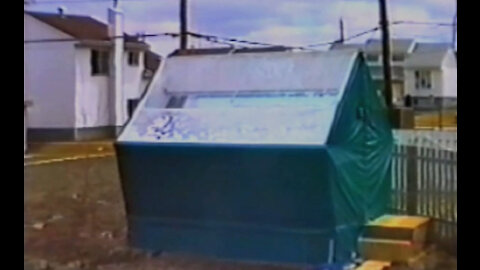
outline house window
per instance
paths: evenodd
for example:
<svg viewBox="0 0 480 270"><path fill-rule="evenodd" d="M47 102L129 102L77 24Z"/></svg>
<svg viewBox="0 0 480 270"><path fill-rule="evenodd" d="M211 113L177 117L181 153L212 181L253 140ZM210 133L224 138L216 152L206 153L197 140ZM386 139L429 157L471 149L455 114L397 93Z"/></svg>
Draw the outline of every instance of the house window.
<svg viewBox="0 0 480 270"><path fill-rule="evenodd" d="M366 57L367 61L370 62L378 62L379 60L379 56L377 55L371 54L367 54Z"/></svg>
<svg viewBox="0 0 480 270"><path fill-rule="evenodd" d="M415 71L415 87L417 90L420 89L432 89L432 76L431 71L420 70L416 70L418 71Z"/></svg>
<svg viewBox="0 0 480 270"><path fill-rule="evenodd" d="M91 67L92 75L108 75L109 71L109 52L107 51L93 50L91 52Z"/></svg>
<svg viewBox="0 0 480 270"><path fill-rule="evenodd" d="M403 54L393 54L392 57L392 61L397 62L399 62L404 61L405 57Z"/></svg>
<svg viewBox="0 0 480 270"><path fill-rule="evenodd" d="M137 52L129 52L128 55L128 62L129 66L138 66L139 64L139 54L141 53Z"/></svg>

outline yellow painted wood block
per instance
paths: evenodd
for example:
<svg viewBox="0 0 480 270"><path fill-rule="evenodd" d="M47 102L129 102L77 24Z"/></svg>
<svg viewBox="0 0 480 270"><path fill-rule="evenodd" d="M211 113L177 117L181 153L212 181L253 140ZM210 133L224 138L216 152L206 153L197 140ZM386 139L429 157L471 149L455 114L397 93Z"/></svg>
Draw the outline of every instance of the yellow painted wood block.
<svg viewBox="0 0 480 270"><path fill-rule="evenodd" d="M411 241L389 240L383 239L361 238L359 242L359 250L360 254L364 259L371 260L387 261L400 262L407 262L411 258L416 256L423 250L419 247L414 245Z"/></svg>
<svg viewBox="0 0 480 270"><path fill-rule="evenodd" d="M409 241L416 246L423 247L425 244L427 236L427 231L430 219L425 217L403 216L385 215L369 223L365 227L365 232L363 237L368 238L381 239L405 241Z"/></svg>
<svg viewBox="0 0 480 270"><path fill-rule="evenodd" d="M386 268L391 266L391 262L385 261L378 261L371 260L364 262L362 265L355 269L356 270L382 270Z"/></svg>
<svg viewBox="0 0 480 270"><path fill-rule="evenodd" d="M384 215L366 225L369 226L378 226L396 228L406 228L413 229L418 227L428 222L430 219L426 217L411 216L389 215Z"/></svg>

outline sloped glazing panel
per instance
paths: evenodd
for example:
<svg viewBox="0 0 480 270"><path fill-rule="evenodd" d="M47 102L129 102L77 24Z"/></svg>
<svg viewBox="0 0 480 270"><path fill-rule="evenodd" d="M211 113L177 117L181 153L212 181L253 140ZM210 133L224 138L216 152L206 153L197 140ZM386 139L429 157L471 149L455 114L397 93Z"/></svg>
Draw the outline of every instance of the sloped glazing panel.
<svg viewBox="0 0 480 270"><path fill-rule="evenodd" d="M192 95L188 97L185 104L184 108L223 108L270 107L281 107L285 108L298 107L305 107L326 108L334 106L338 100L339 90L337 89L323 89L325 90L311 91L292 91L270 92L243 92L238 94L226 95Z"/></svg>

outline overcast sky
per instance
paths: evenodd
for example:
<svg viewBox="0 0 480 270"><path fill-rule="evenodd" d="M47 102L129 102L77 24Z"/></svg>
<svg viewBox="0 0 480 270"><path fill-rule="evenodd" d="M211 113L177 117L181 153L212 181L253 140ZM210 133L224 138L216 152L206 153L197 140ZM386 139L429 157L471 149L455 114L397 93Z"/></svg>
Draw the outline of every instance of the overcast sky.
<svg viewBox="0 0 480 270"><path fill-rule="evenodd" d="M189 0L189 31L284 45L302 45L334 40L339 36L339 18L343 18L347 36L375 27L378 23L378 0L223 0ZM153 33L166 32L178 32L178 0L119 0L125 15L125 25L126 31L133 34L139 32ZM399 20L451 23L455 12L455 0L389 0L390 21ZM102 1L95 3L78 0L62 0L66 4L56 3L46 4L41 2L50 0L36 0L38 4L31 5L28 9L40 11L55 12L59 6L67 7L67 13L90 15L106 22L107 7L112 6L110 2ZM392 25L392 37L405 37L428 41L452 42L452 27L424 25ZM170 52L178 46L178 40L166 37L146 39L154 50L163 55ZM210 42L191 39L189 44L198 47L208 47ZM378 33L371 33L351 42L361 42L368 38L378 37Z"/></svg>

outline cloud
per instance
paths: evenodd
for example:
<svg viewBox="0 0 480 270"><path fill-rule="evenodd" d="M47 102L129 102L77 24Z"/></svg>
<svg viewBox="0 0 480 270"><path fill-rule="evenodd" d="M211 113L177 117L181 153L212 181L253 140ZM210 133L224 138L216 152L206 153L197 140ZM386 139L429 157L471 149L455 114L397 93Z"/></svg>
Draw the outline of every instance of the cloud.
<svg viewBox="0 0 480 270"><path fill-rule="evenodd" d="M450 10L454 10L456 5L456 0L423 0L427 3L426 4L433 8L438 8Z"/></svg>
<svg viewBox="0 0 480 270"><path fill-rule="evenodd" d="M179 23L176 21L165 21L156 23L152 23L146 24L133 21L128 21L125 23L126 29L129 32L133 32L133 33L142 31L148 33L155 33L174 32L178 32L179 28Z"/></svg>
<svg viewBox="0 0 480 270"><path fill-rule="evenodd" d="M245 0L237 1L215 0L195 0L189 2L189 24L190 30L208 34L230 37L235 37L278 44L297 45L333 40L338 38L338 21L342 17L344 21L347 36L352 35L377 26L379 21L378 0L296 0ZM129 32L136 32L143 31L148 33L169 32L178 32L178 0L139 1L121 1L126 20L125 26ZM455 0L399 0L389 2L390 20L401 20L449 22L453 16L455 4ZM451 39L450 34L451 30L447 27L403 26L392 26L392 36L411 37L423 37L427 36L440 41ZM111 4L107 3L84 4L66 4L70 12L81 14L92 14L105 21L107 7ZM177 47L178 40L166 38L147 39L153 47L164 52ZM57 5L38 5L35 9L43 9L55 12ZM207 46L208 42L192 41L195 46ZM373 37L372 33L352 42L361 42L366 38Z"/></svg>
<svg viewBox="0 0 480 270"><path fill-rule="evenodd" d="M357 32L372 28L378 25L379 19L378 5L376 2L368 1L339 1L333 5L332 10L332 16L338 20L341 16L345 23L347 28L349 28L351 32Z"/></svg>
<svg viewBox="0 0 480 270"><path fill-rule="evenodd" d="M297 26L267 26L257 31L253 31L244 37L245 39L265 42L276 45L303 46L309 44L333 40L338 38L338 33L337 29L329 25L326 25L322 27L308 28Z"/></svg>

